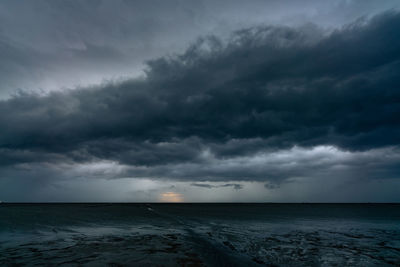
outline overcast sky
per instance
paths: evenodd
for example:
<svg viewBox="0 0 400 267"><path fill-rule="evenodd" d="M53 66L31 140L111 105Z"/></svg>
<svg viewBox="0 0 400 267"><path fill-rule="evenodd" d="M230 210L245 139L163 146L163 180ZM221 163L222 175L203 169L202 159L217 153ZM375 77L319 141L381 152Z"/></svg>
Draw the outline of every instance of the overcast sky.
<svg viewBox="0 0 400 267"><path fill-rule="evenodd" d="M400 202L400 1L309 0L295 1L203 1L199 0L127 1L10 0L0 2L0 201L177 201L338 202Z"/></svg>

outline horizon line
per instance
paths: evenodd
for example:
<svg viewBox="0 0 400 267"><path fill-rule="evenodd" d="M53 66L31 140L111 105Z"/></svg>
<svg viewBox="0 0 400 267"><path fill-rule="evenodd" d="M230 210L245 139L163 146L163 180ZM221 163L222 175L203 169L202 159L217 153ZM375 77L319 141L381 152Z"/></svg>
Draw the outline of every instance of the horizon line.
<svg viewBox="0 0 400 267"><path fill-rule="evenodd" d="M142 204L146 205L155 204L400 204L400 202L63 202L59 201L39 202L16 202L0 201L0 204Z"/></svg>

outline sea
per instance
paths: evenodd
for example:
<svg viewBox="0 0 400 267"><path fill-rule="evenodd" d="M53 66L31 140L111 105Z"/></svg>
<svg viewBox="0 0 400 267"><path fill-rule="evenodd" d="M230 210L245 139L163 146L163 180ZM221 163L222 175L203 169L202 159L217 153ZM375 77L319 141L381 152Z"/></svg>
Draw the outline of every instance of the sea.
<svg viewBox="0 0 400 267"><path fill-rule="evenodd" d="M259 266L400 266L400 204L277 204L215 203L211 204L189 203L168 204L164 203L132 203L20 204L1 203L0 208L0 266Z"/></svg>

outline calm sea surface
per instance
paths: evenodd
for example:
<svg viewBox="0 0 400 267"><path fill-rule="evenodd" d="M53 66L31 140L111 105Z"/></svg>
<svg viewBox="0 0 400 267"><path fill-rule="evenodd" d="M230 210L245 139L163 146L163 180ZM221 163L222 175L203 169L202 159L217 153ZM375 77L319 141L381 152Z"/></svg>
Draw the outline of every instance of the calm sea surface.
<svg viewBox="0 0 400 267"><path fill-rule="evenodd" d="M241 266L400 266L400 205L396 204L6 204L0 205L0 266L33 265L60 266Z"/></svg>

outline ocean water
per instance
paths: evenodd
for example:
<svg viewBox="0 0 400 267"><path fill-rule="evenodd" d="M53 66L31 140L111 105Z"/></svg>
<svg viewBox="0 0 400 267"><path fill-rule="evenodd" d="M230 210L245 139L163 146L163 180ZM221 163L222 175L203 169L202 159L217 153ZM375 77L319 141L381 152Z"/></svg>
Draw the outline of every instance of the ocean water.
<svg viewBox="0 0 400 267"><path fill-rule="evenodd" d="M396 204L6 204L0 205L0 266L212 266L400 266L400 205Z"/></svg>

